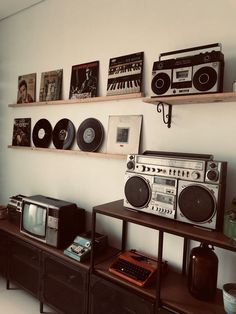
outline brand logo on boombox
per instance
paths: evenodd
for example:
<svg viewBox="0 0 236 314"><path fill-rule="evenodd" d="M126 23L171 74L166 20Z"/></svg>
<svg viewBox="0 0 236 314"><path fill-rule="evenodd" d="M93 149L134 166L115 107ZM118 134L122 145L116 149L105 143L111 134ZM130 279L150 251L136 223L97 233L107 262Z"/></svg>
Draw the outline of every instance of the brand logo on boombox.
<svg viewBox="0 0 236 314"><path fill-rule="evenodd" d="M223 90L224 56L221 51L214 51L196 54L191 56L173 59L161 60L161 57L176 54L198 50L202 50L213 47L220 47L219 43L210 45L174 51L160 54L159 61L154 62L152 72L152 78L151 87L153 94L152 96L165 96L187 94L207 93L222 92Z"/></svg>
<svg viewBox="0 0 236 314"><path fill-rule="evenodd" d="M128 155L125 177L124 196L124 206L130 208L140 211L176 220L211 229L222 230L225 193L227 162L213 160L213 156L204 158L211 155L202 155L202 159L196 154L192 154L192 159L188 153L188 159L184 154L170 155L174 153L165 153L165 155Z"/></svg>

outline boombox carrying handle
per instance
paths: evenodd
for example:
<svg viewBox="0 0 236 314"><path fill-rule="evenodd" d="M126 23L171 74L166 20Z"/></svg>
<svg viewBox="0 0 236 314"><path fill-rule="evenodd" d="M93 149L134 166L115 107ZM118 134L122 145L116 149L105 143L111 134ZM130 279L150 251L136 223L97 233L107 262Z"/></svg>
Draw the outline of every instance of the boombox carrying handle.
<svg viewBox="0 0 236 314"><path fill-rule="evenodd" d="M215 44L203 45L205 46L200 46L189 48L173 51L162 53L159 55L159 60L160 62L162 57L176 54L188 52L199 50L202 50L215 47L221 48L220 49L221 52L222 47L220 43L213 43Z"/></svg>

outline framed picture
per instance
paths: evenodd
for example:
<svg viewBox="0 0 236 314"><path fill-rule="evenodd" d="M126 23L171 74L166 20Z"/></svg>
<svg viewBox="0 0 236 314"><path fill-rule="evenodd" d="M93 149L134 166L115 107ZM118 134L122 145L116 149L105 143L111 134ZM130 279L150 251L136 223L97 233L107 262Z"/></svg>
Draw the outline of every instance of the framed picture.
<svg viewBox="0 0 236 314"><path fill-rule="evenodd" d="M107 153L122 154L129 154L131 153L138 154L139 152L140 139L142 122L142 115L113 115L109 117L108 130L107 149Z"/></svg>
<svg viewBox="0 0 236 314"><path fill-rule="evenodd" d="M18 86L17 101L18 105L20 103L30 103L35 102L36 98L36 73L32 73L30 74L22 75L18 77Z"/></svg>

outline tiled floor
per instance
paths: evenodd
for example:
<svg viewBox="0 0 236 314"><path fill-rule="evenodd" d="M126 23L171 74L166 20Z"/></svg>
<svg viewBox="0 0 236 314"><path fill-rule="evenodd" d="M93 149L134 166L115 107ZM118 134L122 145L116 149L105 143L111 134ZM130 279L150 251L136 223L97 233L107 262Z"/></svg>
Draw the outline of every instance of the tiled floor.
<svg viewBox="0 0 236 314"><path fill-rule="evenodd" d="M7 290L6 287L6 281L1 276L0 279L0 313L3 314L40 314L40 308L39 301L28 293L20 289L13 289ZM55 311L44 305L44 313L47 314L55 314Z"/></svg>

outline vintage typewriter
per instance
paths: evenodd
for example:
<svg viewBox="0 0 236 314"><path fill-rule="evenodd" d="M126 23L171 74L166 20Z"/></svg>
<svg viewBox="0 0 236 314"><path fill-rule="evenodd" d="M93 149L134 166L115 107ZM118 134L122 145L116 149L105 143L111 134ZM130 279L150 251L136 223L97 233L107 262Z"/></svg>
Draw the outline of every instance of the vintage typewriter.
<svg viewBox="0 0 236 314"><path fill-rule="evenodd" d="M157 268L157 261L140 253L135 250L131 250L120 253L112 263L109 268L109 272L110 272L132 283L142 287L150 285L156 278Z"/></svg>

